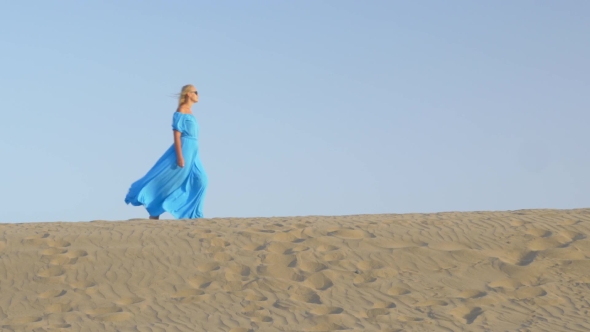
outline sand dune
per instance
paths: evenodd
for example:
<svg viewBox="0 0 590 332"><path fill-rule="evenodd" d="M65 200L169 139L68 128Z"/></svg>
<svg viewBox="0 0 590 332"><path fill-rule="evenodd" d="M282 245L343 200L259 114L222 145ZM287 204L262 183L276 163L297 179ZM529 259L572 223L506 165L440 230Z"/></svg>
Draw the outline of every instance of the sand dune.
<svg viewBox="0 0 590 332"><path fill-rule="evenodd" d="M590 331L590 209L572 210L528 210L504 212L489 212L240 219L94 221L75 223L0 224L0 326L2 331L331 331Z"/></svg>

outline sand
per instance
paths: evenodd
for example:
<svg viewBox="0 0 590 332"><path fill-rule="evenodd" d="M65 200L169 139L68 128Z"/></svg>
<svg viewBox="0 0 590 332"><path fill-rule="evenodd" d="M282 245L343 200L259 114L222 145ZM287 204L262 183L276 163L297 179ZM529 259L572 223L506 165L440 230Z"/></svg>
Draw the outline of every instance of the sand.
<svg viewBox="0 0 590 332"><path fill-rule="evenodd" d="M247 218L237 219L95 221L91 222L0 224L0 326L2 331L331 331L590 331L590 209L571 210L523 210L519 211L419 214L363 215L332 217Z"/></svg>

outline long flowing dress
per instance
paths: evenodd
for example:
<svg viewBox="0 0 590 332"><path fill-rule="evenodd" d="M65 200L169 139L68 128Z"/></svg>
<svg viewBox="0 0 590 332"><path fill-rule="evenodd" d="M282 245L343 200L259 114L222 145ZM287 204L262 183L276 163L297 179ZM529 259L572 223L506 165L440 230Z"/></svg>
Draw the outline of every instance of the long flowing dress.
<svg viewBox="0 0 590 332"><path fill-rule="evenodd" d="M198 144L198 137L199 127L194 115L176 112L173 114L172 129L181 133L181 142L182 152L185 163L184 167L178 166L174 144L165 152L151 169L143 177L132 184L125 198L125 203L137 206L143 205L151 216L158 216L165 212L169 213L177 219L194 218L203 218L203 202L208 183L208 178L200 159Z"/></svg>

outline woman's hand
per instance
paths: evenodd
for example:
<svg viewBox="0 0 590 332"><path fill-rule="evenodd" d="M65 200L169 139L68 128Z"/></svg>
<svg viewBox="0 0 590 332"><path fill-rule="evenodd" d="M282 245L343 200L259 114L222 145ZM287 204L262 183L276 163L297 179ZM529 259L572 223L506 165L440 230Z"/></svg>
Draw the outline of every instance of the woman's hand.
<svg viewBox="0 0 590 332"><path fill-rule="evenodd" d="M177 158L177 165L182 168L184 167L184 159L182 153L181 134L179 131L175 130L173 131L174 135L174 142L175 150Z"/></svg>

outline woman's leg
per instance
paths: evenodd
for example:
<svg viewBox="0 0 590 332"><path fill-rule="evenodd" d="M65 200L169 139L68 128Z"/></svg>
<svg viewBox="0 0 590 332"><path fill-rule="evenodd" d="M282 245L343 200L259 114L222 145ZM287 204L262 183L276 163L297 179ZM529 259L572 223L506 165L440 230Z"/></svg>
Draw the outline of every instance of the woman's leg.
<svg viewBox="0 0 590 332"><path fill-rule="evenodd" d="M157 203L152 206L145 207L148 213L150 219L154 220L158 220L160 215L164 213L165 212L163 208L160 206L162 205Z"/></svg>

